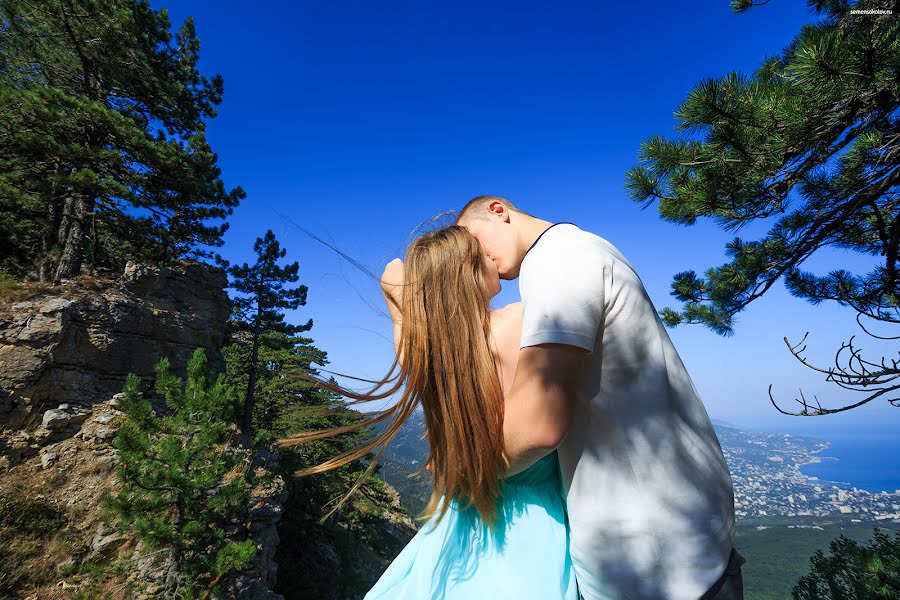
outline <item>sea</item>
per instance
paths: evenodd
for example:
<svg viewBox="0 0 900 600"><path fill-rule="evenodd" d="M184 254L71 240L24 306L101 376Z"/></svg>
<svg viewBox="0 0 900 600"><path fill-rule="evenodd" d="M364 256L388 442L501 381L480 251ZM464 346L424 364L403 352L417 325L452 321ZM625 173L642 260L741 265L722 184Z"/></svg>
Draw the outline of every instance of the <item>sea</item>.
<svg viewBox="0 0 900 600"><path fill-rule="evenodd" d="M806 465L801 468L801 473L844 486L875 492L895 492L900 489L900 427L895 428L894 424L900 425L900 407L897 417L877 425L857 425L843 427L837 422L821 424L812 420L821 417L804 417L803 427L745 427L744 430L767 431L774 433L786 433L826 441L830 447L816 455L821 458L821 462Z"/></svg>
<svg viewBox="0 0 900 600"><path fill-rule="evenodd" d="M824 480L874 492L886 491L893 492L900 490L900 435L888 433L871 433L852 432L848 433L830 433L820 436L807 436L823 439L829 443L829 448L818 454L823 462L806 465L800 469L804 474Z"/></svg>

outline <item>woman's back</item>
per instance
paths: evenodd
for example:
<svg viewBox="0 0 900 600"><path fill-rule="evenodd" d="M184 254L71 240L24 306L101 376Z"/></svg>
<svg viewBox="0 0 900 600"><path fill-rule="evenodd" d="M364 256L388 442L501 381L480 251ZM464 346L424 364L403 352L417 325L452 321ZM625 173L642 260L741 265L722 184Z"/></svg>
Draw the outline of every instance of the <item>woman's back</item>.
<svg viewBox="0 0 900 600"><path fill-rule="evenodd" d="M513 382L518 357L522 326L522 302L516 302L490 312L492 340L492 349L498 362L498 373L504 397L507 397Z"/></svg>
<svg viewBox="0 0 900 600"><path fill-rule="evenodd" d="M502 481L495 528L491 529L479 516L474 507L464 508L454 499L442 520L429 520L394 561L366 596L365 600L385 599L446 600L577 600L577 589L570 559L565 511L560 492L560 479L557 456L554 451L524 471Z"/></svg>

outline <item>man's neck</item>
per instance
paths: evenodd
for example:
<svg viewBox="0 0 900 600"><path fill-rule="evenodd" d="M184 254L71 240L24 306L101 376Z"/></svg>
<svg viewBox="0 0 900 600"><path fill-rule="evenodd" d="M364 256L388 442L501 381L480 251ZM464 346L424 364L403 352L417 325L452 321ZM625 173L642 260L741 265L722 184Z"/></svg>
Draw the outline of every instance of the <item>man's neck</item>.
<svg viewBox="0 0 900 600"><path fill-rule="evenodd" d="M519 250L522 256L532 247L535 242L553 223L545 220L529 216L523 216L523 220L519 229Z"/></svg>

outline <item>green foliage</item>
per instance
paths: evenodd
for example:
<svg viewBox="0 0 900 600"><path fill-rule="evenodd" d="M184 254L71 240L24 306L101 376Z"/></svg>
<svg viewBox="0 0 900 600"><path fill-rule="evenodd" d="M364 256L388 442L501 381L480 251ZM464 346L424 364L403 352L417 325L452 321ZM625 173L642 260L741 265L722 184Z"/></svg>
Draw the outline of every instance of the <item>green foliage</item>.
<svg viewBox="0 0 900 600"><path fill-rule="evenodd" d="M279 533L283 541L275 558L281 566L277 590L287 597L313 600L352 597L364 594L378 578L387 564L399 553L408 539L393 537L386 515L402 512L392 506L391 497L380 480L368 475L353 501L347 503L326 523L320 525L319 520L346 492L365 471L366 463L358 460L336 469L306 477L288 479L291 493L284 516L279 524ZM372 434L364 430L332 439L311 441L301 445L280 449L280 461L286 474L319 464L356 445ZM358 422L361 416L353 410L325 416L310 408L295 405L274 422L274 432L281 438L300 431L316 430ZM340 398L320 390L319 402L326 401L338 409L341 405ZM308 567L302 571L282 568L300 562Z"/></svg>
<svg viewBox="0 0 900 600"><path fill-rule="evenodd" d="M11 291L20 288L19 284L18 279L11 275L7 273L0 272L0 294L7 290Z"/></svg>
<svg viewBox="0 0 900 600"><path fill-rule="evenodd" d="M43 583L48 576L47 572L36 567L35 562L40 562L39 556L42 550L56 534L69 524L63 514L44 500L13 493L3 492L0 496L0 599L17 597L16 591L19 587L30 583L37 584Z"/></svg>
<svg viewBox="0 0 900 600"><path fill-rule="evenodd" d="M687 226L706 216L728 231L736 231L754 221L776 218L765 238L754 242L735 238L725 247L730 262L707 270L704 277L687 270L674 276L672 295L685 304L682 309L664 308L660 315L669 326L700 322L721 335L731 335L734 316L783 277L789 292L814 304L830 299L864 313L898 322L895 309L900 301L898 281L898 205L894 188L900 183L900 124L896 118L900 102L900 83L895 75L900 63L900 21L895 16L850 15L849 8L883 8L876 1L810 3L825 18L803 28L779 57L766 58L751 77L736 72L699 82L675 113L682 139L669 140L655 135L641 144L640 164L627 172L626 187L632 199L647 206L657 199L660 218ZM818 250L827 246L884 258L884 263L862 277L839 269L821 277L801 270L802 263ZM733 0L734 11L749 9L753 2Z"/></svg>
<svg viewBox="0 0 900 600"><path fill-rule="evenodd" d="M330 439L310 441L301 445L278 449L279 461L290 490L285 512L278 526L281 541L275 558L280 566L277 590L288 597L313 599L340 598L364 593L375 581L385 566L379 561L389 561L400 551L404 541L388 534L385 513L396 512L382 483L374 477L367 477L355 501L349 503L326 524L319 523L322 516L364 472L366 465L358 460L333 470L303 478L291 476L296 471L317 465L357 445L372 434L362 430ZM280 333L268 333L260 345L258 396L253 418L257 426L255 438L262 445L301 431L318 430L360 422L361 414L344 409L343 398L290 375L299 371L318 376L315 365L327 365L327 355L308 340ZM246 386L250 349L247 343L235 342L224 349L228 378L239 390ZM338 409L334 414L322 414L322 407ZM304 569L291 569L294 564L304 564Z"/></svg>
<svg viewBox="0 0 900 600"><path fill-rule="evenodd" d="M321 376L318 368L328 364L327 353L316 347L312 339L297 335L312 328L312 319L299 326L285 322L284 312L306 304L307 286L285 287L298 281L299 264L295 262L281 266L277 263L286 255L271 230L255 242L256 263L230 266L231 288L235 291L234 310L229 326L229 342L223 349L228 383L244 394L243 431L251 431L256 444L271 446L276 440L293 434L359 423L362 415L345 407L342 397L313 385L306 376ZM301 478L293 476L297 471L323 463L367 440L372 433L365 429L278 450L279 462L291 493L278 527L281 542L275 558L279 565L277 591L291 598L320 600L360 595L368 589L407 540L395 537L384 515L397 512L381 481L367 475L355 501L347 504L325 524L319 522L332 503L340 499L365 471L366 465L360 459L328 472ZM336 409L333 413L323 414L325 408ZM301 563L304 569L290 568Z"/></svg>
<svg viewBox="0 0 900 600"><path fill-rule="evenodd" d="M420 516L430 498L433 488L433 477L426 470L418 471L427 459L429 449L425 434L426 429L423 411L418 410L413 412L395 436L379 460L379 477L400 492L402 506L412 515ZM388 423L380 423L374 426L376 434L380 433L387 427Z"/></svg>
<svg viewBox="0 0 900 600"><path fill-rule="evenodd" d="M401 506L411 515L416 517L423 512L431 495L433 487L433 480L430 474L426 472L412 474L415 468L406 463L398 462L382 455L378 465L380 479L389 484L399 492ZM385 455L392 449L389 448Z"/></svg>
<svg viewBox="0 0 900 600"><path fill-rule="evenodd" d="M283 310L293 310L305 304L308 288L302 285L292 289L285 288L286 284L296 283L298 279L299 263L296 261L282 267L276 263L286 255L286 249L282 249L272 230L267 230L265 236L256 240L254 244L254 250L257 256L256 264L251 265L245 264L232 266L227 270L232 279L229 286L238 293L234 300L234 319L264 331L276 331L288 334L293 334L309 330L312 326L312 320L301 326L290 325L284 321Z"/></svg>
<svg viewBox="0 0 900 600"><path fill-rule="evenodd" d="M19 532L27 534L45 535L54 532L67 522L61 513L53 507L42 500L18 496L0 495L0 527L14 529Z"/></svg>
<svg viewBox="0 0 900 600"><path fill-rule="evenodd" d="M255 542L250 539L239 542L231 542L218 551L215 560L215 572L218 574L225 574L232 571L238 571L244 569L249 566L256 553Z"/></svg>
<svg viewBox="0 0 900 600"><path fill-rule="evenodd" d="M293 336L278 332L267 332L260 335L255 368L254 400L252 408L253 430L255 434L267 435L279 415L292 406L317 404L324 398L313 384L291 375L298 372L318 375L315 365L323 366L328 364L325 352L314 346L312 339L300 336ZM230 341L222 350L226 360L228 381L240 392L248 389L251 368L252 336L239 331L232 333Z"/></svg>
<svg viewBox="0 0 900 600"><path fill-rule="evenodd" d="M239 188L226 190L205 133L206 120L214 117L222 96L222 78L204 76L198 71L199 45L192 19L187 19L174 33L166 9L154 10L146 0L47 0L36 4L27 0L1 0L0 5L0 237L7 241L0 250L0 270L20 276L34 268L43 280L76 275L85 260L92 269L121 269L127 259L166 262L183 257L212 258L210 247L219 247L228 224L214 225L208 221L225 218L246 194Z"/></svg>
<svg viewBox="0 0 900 600"><path fill-rule="evenodd" d="M187 365L187 382L170 374L166 357L157 363L155 389L159 396L165 399L166 413L160 417L140 392L140 383L137 375L129 374L119 406L126 416L114 443L121 457L117 473L122 490L105 498L105 513L118 518L120 526L131 529L150 547L171 546L187 586L192 587L223 569L240 568L253 556L246 540L229 539L226 530L243 520L248 508L249 494L254 482L246 472L252 450L238 446L232 441L235 433L231 425L240 409L235 394L222 373L210 382L204 350L197 348Z"/></svg>
<svg viewBox="0 0 900 600"><path fill-rule="evenodd" d="M819 550L827 550L832 540L841 534L858 542L867 542L871 537L873 525L857 521L855 514L823 517L804 516L739 519L736 525L735 547L748 561L742 568L745 600L784 600L791 597L791 590L800 578L809 571L809 557ZM879 527L891 532L900 530L900 524L888 522L879 522Z"/></svg>
<svg viewBox="0 0 900 600"><path fill-rule="evenodd" d="M272 231L268 230L263 238L258 238L253 246L258 258L254 264L233 265L228 270L231 280L229 287L235 290L233 313L230 325L233 343L225 349L231 381L244 391L244 406L241 418L241 428L244 433L252 434L255 427L269 428L277 414L309 385L298 382L292 382L283 376L291 368L308 372L313 362L322 364L325 354L311 346L311 340L296 335L312 328L312 319L303 325L288 324L284 319L284 310L293 310L305 304L308 289L303 284L290 289L284 286L298 282L299 262L294 262L280 267L277 262L286 255L286 250L281 248Z"/></svg>
<svg viewBox="0 0 900 600"><path fill-rule="evenodd" d="M811 571L800 579L792 592L793 600L886 600L900 597L900 532L896 532L893 537L881 530L875 528L873 540L868 544L860 544L842 535L831 542L828 556L819 550L810 559Z"/></svg>

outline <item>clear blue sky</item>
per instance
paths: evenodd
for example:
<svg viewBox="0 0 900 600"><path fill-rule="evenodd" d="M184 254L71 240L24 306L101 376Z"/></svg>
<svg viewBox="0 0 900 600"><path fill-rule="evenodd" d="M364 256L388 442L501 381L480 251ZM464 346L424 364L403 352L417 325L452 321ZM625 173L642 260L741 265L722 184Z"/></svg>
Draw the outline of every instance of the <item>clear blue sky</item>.
<svg viewBox="0 0 900 600"><path fill-rule="evenodd" d="M404 242L419 222L481 194L503 195L535 215L554 221L572 221L617 245L636 268L657 308L677 305L669 293L672 276L687 267L701 272L724 261L724 243L734 236L707 222L684 228L659 220L655 205L644 210L628 199L623 187L625 170L636 164L639 143L652 134L675 136L673 113L696 82L735 70L750 74L765 57L777 54L813 16L802 1L777 0L739 15L732 14L727 0L688 3L512 2L319 1L242 3L181 0L168 6L176 26L189 14L195 18L201 45L201 70L225 77L224 101L207 131L228 186L242 185L249 196L233 215L222 254L232 262L250 260L254 240L271 227L301 268L301 278L310 287L308 304L290 318L296 322L314 318L313 338L329 354L334 370L378 378L391 362L390 322L369 305L382 306L376 283L273 213L281 211L379 273L385 263L403 252ZM797 341L809 330L807 358L823 368L833 363L835 351L852 333L874 359L897 349L873 343L857 329L852 311L828 304L815 307L790 296L780 284L739 317L734 337L723 338L700 326L683 326L669 331L712 416L741 425L799 431L839 427L894 427L900 412L881 402L846 415L803 420L779 416L769 404L766 388L773 382L776 396L788 402L800 387L829 404L854 399L795 361L781 338ZM868 272L873 259L832 251L806 263L810 270L822 274L836 267ZM497 304L518 300L518 286L507 282ZM753 240L770 224L760 223L739 233Z"/></svg>

